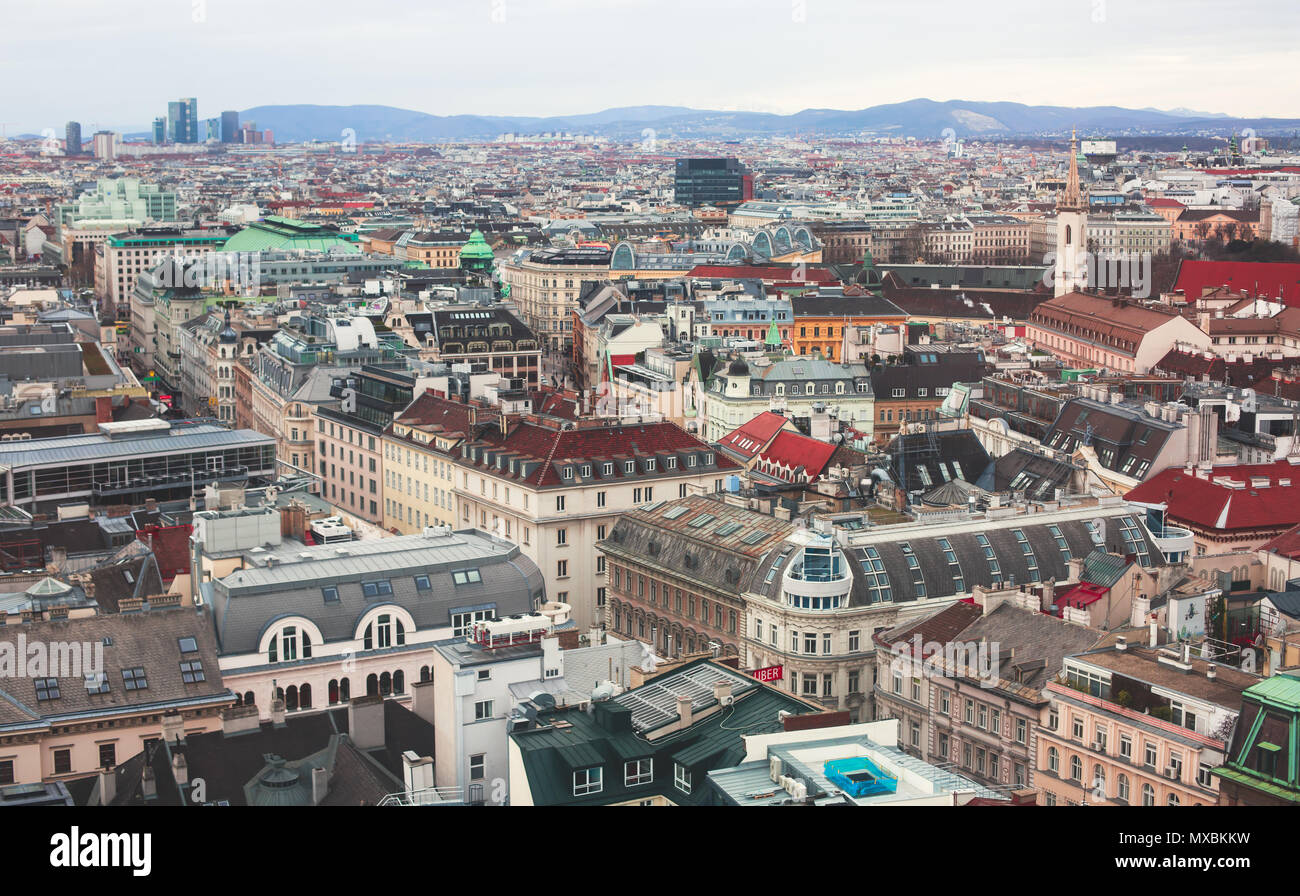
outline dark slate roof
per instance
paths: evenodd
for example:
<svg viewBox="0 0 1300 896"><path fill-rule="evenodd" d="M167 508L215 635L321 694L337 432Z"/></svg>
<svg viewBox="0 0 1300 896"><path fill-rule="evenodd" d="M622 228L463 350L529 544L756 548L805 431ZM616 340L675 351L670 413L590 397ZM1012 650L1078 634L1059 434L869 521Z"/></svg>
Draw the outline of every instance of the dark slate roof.
<svg viewBox="0 0 1300 896"><path fill-rule="evenodd" d="M1143 409L1125 405L1107 405L1087 398L1077 398L1067 402L1043 439L1044 444L1071 454L1088 439L1097 452L1099 460L1107 469L1140 477L1137 472L1145 461L1149 469L1171 435L1181 424L1167 422L1147 415Z"/></svg>
<svg viewBox="0 0 1300 896"><path fill-rule="evenodd" d="M1102 634L1093 629L1004 602L961 633L959 638L964 642L998 644L1000 665L999 677L1025 687L1040 688L1055 677L1062 667L1064 657L1090 649Z"/></svg>
<svg viewBox="0 0 1300 896"><path fill-rule="evenodd" d="M1067 488L1075 471L1071 464L1024 448L1019 447L995 460L993 479L993 491L1004 492L1012 490L1023 491L1030 500L1051 500L1055 495L1055 488Z"/></svg>
<svg viewBox="0 0 1300 896"><path fill-rule="evenodd" d="M467 530L446 537L398 536L377 541L311 546L287 543L275 568L249 566L213 583L212 602L219 646L223 654L257 652L262 633L276 620L295 614L316 623L326 642L355 640L359 620L372 607L387 605L406 608L421 631L448 627L452 611L494 603L498 616L532 611L532 599L544 590L542 571L516 547ZM374 598L364 596L362 582L388 580L393 594ZM482 582L456 586L452 572L478 568ZM339 601L326 603L321 590L324 585L337 586ZM416 589L415 575L428 575L431 587L427 592ZM340 547L350 553L340 556Z"/></svg>
<svg viewBox="0 0 1300 896"><path fill-rule="evenodd" d="M663 796L680 805L708 805L713 798L707 783L707 771L737 765L745 756L743 736L781 731L780 713L783 709L797 715L821 711L780 689L760 684L737 693L731 708L714 711L685 729L650 741L633 733L627 706L639 691L660 688L674 689L674 678L713 665L707 658L686 664L597 707L592 716L579 709L561 710L541 716L543 727L509 734L519 751L534 805L599 805ZM603 791L582 797L573 795L573 771L598 765L602 767ZM653 781L629 788L624 785L623 766L626 761L639 758L652 759ZM674 767L677 761L689 767L692 777L692 793L686 795L674 785ZM695 713L701 713L718 704L710 699L702 706L697 703Z"/></svg>
<svg viewBox="0 0 1300 896"><path fill-rule="evenodd" d="M897 317L902 321L907 318L908 313L886 298L872 294L858 295L831 295L812 294L791 297L794 318L809 317Z"/></svg>
<svg viewBox="0 0 1300 896"><path fill-rule="evenodd" d="M408 749L422 756L433 756L432 725L393 700L384 702L384 747L369 751L359 750L348 736L348 709L292 714L280 726L264 720L254 730L227 735L221 730L188 736L178 749L174 744L151 743L147 749L118 766L118 795L113 805L182 805L182 800L172 773L171 757L178 752L185 754L190 780L204 778L208 803L227 800L233 805L246 805L245 787L267 767L267 755L275 755L293 764L327 751L332 763L328 795L321 805L373 805L384 796L402 789L401 754ZM157 800L144 801L140 785L141 773L146 762L154 769L157 785Z"/></svg>
<svg viewBox="0 0 1300 896"><path fill-rule="evenodd" d="M928 490L957 477L973 484L979 484L992 463L990 456L972 430L959 430L935 433L933 444L928 433L907 433L894 438L887 449L891 457L891 473L900 485L905 483L908 490L921 489Z"/></svg>
<svg viewBox="0 0 1300 896"><path fill-rule="evenodd" d="M153 553L146 553L97 567L84 574L89 577L94 600L104 613L118 613L121 600L134 597L144 598L164 593L164 588Z"/></svg>

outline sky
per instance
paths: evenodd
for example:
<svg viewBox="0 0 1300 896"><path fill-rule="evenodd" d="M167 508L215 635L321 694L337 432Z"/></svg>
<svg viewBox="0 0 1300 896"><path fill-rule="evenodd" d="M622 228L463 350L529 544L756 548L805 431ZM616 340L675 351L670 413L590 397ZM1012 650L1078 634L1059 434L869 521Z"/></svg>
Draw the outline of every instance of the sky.
<svg viewBox="0 0 1300 896"><path fill-rule="evenodd" d="M145 128L174 98L197 96L200 119L267 104L381 104L436 114L562 115L649 104L789 114L807 108L854 109L917 98L1077 106L1101 105L1222 112L1238 117L1300 117L1300 91L1295 90L1300 4L1292 0L609 0L157 0L44 0L36 4L6 0L0 47L0 122L9 134L34 133L78 119L84 130Z"/></svg>

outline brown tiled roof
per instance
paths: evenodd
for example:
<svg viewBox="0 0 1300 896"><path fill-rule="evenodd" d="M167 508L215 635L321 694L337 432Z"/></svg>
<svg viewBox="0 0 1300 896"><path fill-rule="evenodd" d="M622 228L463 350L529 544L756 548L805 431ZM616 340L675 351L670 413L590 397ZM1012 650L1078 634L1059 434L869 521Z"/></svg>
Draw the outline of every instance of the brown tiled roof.
<svg viewBox="0 0 1300 896"><path fill-rule="evenodd" d="M57 672L70 670L48 669L59 685L58 699L38 701L35 674L0 679L0 727L25 725L47 719L71 715L94 716L119 713L135 707L156 706L163 712L167 704L207 699L217 701L231 693L222 683L212 623L206 610L171 608L146 611L38 622L0 627L0 644L7 643L17 658L20 636L29 647L37 643L86 645L81 655L110 639L102 648L103 668L109 687L108 694L88 693L84 675L62 677ZM181 660L196 660L201 663L204 681L192 683L182 681ZM123 670L143 667L147 688L126 690ZM179 639L194 637L198 651L181 655Z"/></svg>

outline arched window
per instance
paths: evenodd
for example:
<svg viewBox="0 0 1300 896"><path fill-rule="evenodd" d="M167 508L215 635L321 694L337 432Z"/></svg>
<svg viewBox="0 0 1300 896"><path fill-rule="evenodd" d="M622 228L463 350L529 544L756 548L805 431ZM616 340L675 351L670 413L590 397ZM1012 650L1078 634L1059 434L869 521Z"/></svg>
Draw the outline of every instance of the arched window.
<svg viewBox="0 0 1300 896"><path fill-rule="evenodd" d="M1105 769L1098 763L1094 768L1093 788L1095 792L1100 792L1103 796L1106 792L1106 778Z"/></svg>
<svg viewBox="0 0 1300 896"><path fill-rule="evenodd" d="M1168 798L1167 804L1170 806L1179 806L1180 802L1179 798L1176 793L1171 793Z"/></svg>
<svg viewBox="0 0 1300 896"><path fill-rule="evenodd" d="M1130 784L1127 775L1120 774L1118 778L1118 786L1117 795L1118 799L1128 802L1130 795Z"/></svg>
<svg viewBox="0 0 1300 896"><path fill-rule="evenodd" d="M1154 788L1149 784L1144 784L1142 791L1143 794L1142 801L1143 806L1155 806L1155 795Z"/></svg>
<svg viewBox="0 0 1300 896"><path fill-rule="evenodd" d="M1048 770L1054 773L1059 773L1059 751L1054 747L1050 747L1048 753Z"/></svg>
<svg viewBox="0 0 1300 896"><path fill-rule="evenodd" d="M375 621L366 627L363 638L363 649L367 650L388 648L394 646L405 646L405 627L401 619L396 619L390 614L380 614Z"/></svg>
<svg viewBox="0 0 1300 896"><path fill-rule="evenodd" d="M299 696L297 687L291 685L285 693L285 707L287 711L296 711L299 707Z"/></svg>
<svg viewBox="0 0 1300 896"><path fill-rule="evenodd" d="M377 675L372 673L367 677L366 686L366 692L368 696L374 696L379 695L379 679Z"/></svg>
<svg viewBox="0 0 1300 896"><path fill-rule="evenodd" d="M1077 782L1082 782L1082 777L1083 765L1081 759L1077 756L1073 756L1070 761L1071 779Z"/></svg>
<svg viewBox="0 0 1300 896"><path fill-rule="evenodd" d="M1067 224L1065 228L1065 239L1064 243L1067 247L1072 244L1072 227Z"/></svg>
<svg viewBox="0 0 1300 896"><path fill-rule="evenodd" d="M339 685L337 679L331 679L328 684L328 702L330 706L339 703Z"/></svg>
<svg viewBox="0 0 1300 896"><path fill-rule="evenodd" d="M339 696L340 702L345 703L350 702L350 680L344 677L339 684Z"/></svg>
<svg viewBox="0 0 1300 896"><path fill-rule="evenodd" d="M296 661L300 657L306 659L312 657L312 643L308 632L293 625L289 625L282 628L277 634L273 636L268 645L268 661L272 663Z"/></svg>
<svg viewBox="0 0 1300 896"><path fill-rule="evenodd" d="M243 695L243 703L246 705L251 705L255 704L255 699L254 694L251 690Z"/></svg>
<svg viewBox="0 0 1300 896"><path fill-rule="evenodd" d="M393 675L393 692L399 695L404 694L404 672L401 670L396 670Z"/></svg>
<svg viewBox="0 0 1300 896"><path fill-rule="evenodd" d="M420 676L419 680L422 682L426 682L431 680L431 669L427 666L422 666L420 670ZM617 630L617 625L615 627Z"/></svg>
<svg viewBox="0 0 1300 896"><path fill-rule="evenodd" d="M390 672L385 672L380 675L379 682L379 695L387 697L392 693L392 678Z"/></svg>
<svg viewBox="0 0 1300 896"><path fill-rule="evenodd" d="M307 709L311 708L311 685L305 683L299 687L299 704L302 709Z"/></svg>

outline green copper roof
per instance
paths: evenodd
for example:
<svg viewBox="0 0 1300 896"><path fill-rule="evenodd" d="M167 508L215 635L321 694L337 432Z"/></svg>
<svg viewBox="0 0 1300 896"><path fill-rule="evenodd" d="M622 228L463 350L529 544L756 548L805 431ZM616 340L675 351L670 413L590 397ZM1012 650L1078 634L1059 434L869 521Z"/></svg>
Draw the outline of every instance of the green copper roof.
<svg viewBox="0 0 1300 896"><path fill-rule="evenodd" d="M478 260L494 260L493 252L480 231L476 229L472 233L469 240L462 247L460 255L462 261L467 259Z"/></svg>
<svg viewBox="0 0 1300 896"><path fill-rule="evenodd" d="M773 320L770 325L768 333L765 342L768 345L781 345L781 340L778 327L775 320Z"/></svg>
<svg viewBox="0 0 1300 896"><path fill-rule="evenodd" d="M1286 673L1281 673L1256 684L1245 691L1243 696L1256 698L1262 702L1281 708L1300 709L1300 677Z"/></svg>
<svg viewBox="0 0 1300 896"><path fill-rule="evenodd" d="M359 253L358 238L355 234L346 234L311 223L277 216L269 216L262 221L255 222L231 237L221 249L225 252L252 252L279 249L301 249L324 251L337 248Z"/></svg>

